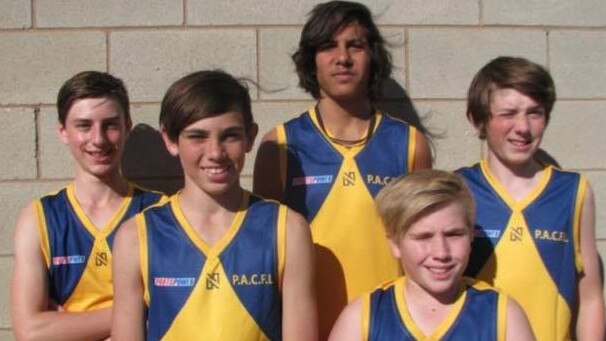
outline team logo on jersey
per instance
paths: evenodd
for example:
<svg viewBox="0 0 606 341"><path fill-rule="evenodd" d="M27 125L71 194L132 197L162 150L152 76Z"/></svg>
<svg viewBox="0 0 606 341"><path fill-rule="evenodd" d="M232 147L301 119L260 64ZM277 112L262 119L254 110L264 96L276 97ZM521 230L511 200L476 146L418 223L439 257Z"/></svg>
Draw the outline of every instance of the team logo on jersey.
<svg viewBox="0 0 606 341"><path fill-rule="evenodd" d="M95 255L95 265L98 266L108 266L109 263L108 256L107 252L96 252Z"/></svg>
<svg viewBox="0 0 606 341"><path fill-rule="evenodd" d="M220 280L220 276L218 272L214 272L212 273L208 273L206 276L206 289L209 290L219 289Z"/></svg>
<svg viewBox="0 0 606 341"><path fill-rule="evenodd" d="M510 233L510 240L513 241L522 241L523 239L523 227L513 227Z"/></svg>
<svg viewBox="0 0 606 341"><path fill-rule="evenodd" d="M274 279L272 273L255 273L251 274L232 274L231 279L233 285L254 285L252 286L261 285L274 285Z"/></svg>
<svg viewBox="0 0 606 341"><path fill-rule="evenodd" d="M475 229L474 232L474 236L477 238L485 238L498 239L500 235L501 231L496 229Z"/></svg>
<svg viewBox="0 0 606 341"><path fill-rule="evenodd" d="M384 186L388 184L392 179L393 178L389 176L385 176L368 174L367 176L366 174L366 180L368 184L373 185L377 185Z"/></svg>
<svg viewBox="0 0 606 341"><path fill-rule="evenodd" d="M155 277L153 282L155 287L193 287L195 283L195 277Z"/></svg>
<svg viewBox="0 0 606 341"><path fill-rule="evenodd" d="M328 184L332 183L333 179L333 175L320 175L318 176L311 176L297 177L292 179L292 186L313 185Z"/></svg>
<svg viewBox="0 0 606 341"><path fill-rule="evenodd" d="M567 233L564 231L558 231L542 229L536 229L534 232L534 237L536 240L540 240L558 242L565 243L569 242Z"/></svg>
<svg viewBox="0 0 606 341"><path fill-rule="evenodd" d="M355 177L355 172L345 172L343 175L343 186L355 186L356 176Z"/></svg>
<svg viewBox="0 0 606 341"><path fill-rule="evenodd" d="M86 262L86 257L82 255L74 255L70 256L61 256L53 257L52 260L52 264L57 266L58 265L65 265L82 264Z"/></svg>

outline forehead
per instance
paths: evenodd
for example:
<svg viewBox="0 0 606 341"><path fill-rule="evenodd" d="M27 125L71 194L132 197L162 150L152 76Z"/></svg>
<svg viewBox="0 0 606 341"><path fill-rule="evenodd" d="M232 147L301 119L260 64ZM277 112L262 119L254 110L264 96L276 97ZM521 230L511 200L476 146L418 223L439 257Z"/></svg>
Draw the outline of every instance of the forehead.
<svg viewBox="0 0 606 341"><path fill-rule="evenodd" d="M411 224L405 234L428 231L442 231L455 228L468 227L466 220L465 210L462 203L455 201L432 208L420 214Z"/></svg>
<svg viewBox="0 0 606 341"><path fill-rule="evenodd" d="M106 97L99 98L84 98L75 100L70 107L67 113L66 119L104 118L116 117L120 117L124 118L125 115L119 103L112 98Z"/></svg>
<svg viewBox="0 0 606 341"><path fill-rule="evenodd" d="M367 39L368 33L367 29L361 25L357 22L352 22L339 27L333 34L331 38L335 40L342 39Z"/></svg>
<svg viewBox="0 0 606 341"><path fill-rule="evenodd" d="M504 105L523 105L535 107L542 105L531 97L515 89L511 88L496 88L491 92L490 97L490 101L491 107L496 107Z"/></svg>
<svg viewBox="0 0 606 341"><path fill-rule="evenodd" d="M213 130L221 130L231 128L245 128L244 117L243 113L233 110L235 111L229 111L217 114L209 114L202 116L198 119L186 126L184 130L194 129Z"/></svg>

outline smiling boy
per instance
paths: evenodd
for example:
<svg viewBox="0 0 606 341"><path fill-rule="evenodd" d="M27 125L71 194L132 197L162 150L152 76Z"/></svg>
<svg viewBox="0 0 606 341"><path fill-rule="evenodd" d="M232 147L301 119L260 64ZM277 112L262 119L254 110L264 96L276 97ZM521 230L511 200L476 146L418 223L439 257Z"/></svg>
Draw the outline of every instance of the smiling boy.
<svg viewBox="0 0 606 341"><path fill-rule="evenodd" d="M457 171L469 185L478 206L475 239L468 274L495 285L515 298L525 310L535 334L539 340L569 340L575 335L578 340L604 340L604 303L599 274L599 263L595 237L595 212L593 191L585 178L577 173L563 171L536 158L556 97L554 83L548 72L541 66L523 58L499 57L489 62L476 74L469 88L467 116L487 145L486 159L477 164Z"/></svg>
<svg viewBox="0 0 606 341"><path fill-rule="evenodd" d="M160 120L163 138L170 153L179 157L184 173L184 187L164 204L155 206L125 223L116 238L115 267L115 285L116 299L112 340L240 340L317 340L316 308L313 287L313 257L309 228L303 217L274 201L266 201L240 187L240 173L243 168L246 153L250 152L258 129L253 120L248 89L232 76L221 71L200 71L183 77L169 88L162 102Z"/></svg>
<svg viewBox="0 0 606 341"><path fill-rule="evenodd" d="M102 339L110 335L113 296L111 270L113 239L120 223L160 199L161 194L144 191L124 179L120 172L121 158L125 142L131 127L128 95L122 81L106 73L87 70L67 80L59 91L57 102L59 139L68 146L75 163L75 178L65 188L34 201L20 213L15 232L15 267L11 292L11 309L14 332L17 339L67 340Z"/></svg>
<svg viewBox="0 0 606 341"><path fill-rule="evenodd" d="M469 258L475 214L473 199L463 180L449 172L434 170L422 170L394 180L377 195L376 202L377 209L384 223L393 254L399 261L405 276L363 295L345 308L331 333L329 341L386 340L534 340L533 336L523 311L516 302L486 284L462 277Z"/></svg>

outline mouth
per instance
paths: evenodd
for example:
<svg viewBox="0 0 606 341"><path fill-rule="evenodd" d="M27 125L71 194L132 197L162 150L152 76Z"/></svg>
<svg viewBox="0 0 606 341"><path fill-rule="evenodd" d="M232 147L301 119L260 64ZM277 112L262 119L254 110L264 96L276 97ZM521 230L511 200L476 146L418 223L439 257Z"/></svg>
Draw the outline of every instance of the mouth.
<svg viewBox="0 0 606 341"><path fill-rule="evenodd" d="M105 158L111 156L113 152L113 150L109 149L106 149L102 150L89 150L85 151L87 154L94 158Z"/></svg>
<svg viewBox="0 0 606 341"><path fill-rule="evenodd" d="M220 175L226 173L227 173L230 168L229 166L226 166L222 167L202 167L202 171L203 170L210 175Z"/></svg>
<svg viewBox="0 0 606 341"><path fill-rule="evenodd" d="M515 148L520 149L526 149L530 147L532 143L532 139L507 139L508 143Z"/></svg>
<svg viewBox="0 0 606 341"><path fill-rule="evenodd" d="M429 272L435 279L442 280L450 278L452 272L455 267L454 265L450 265L446 266L427 266L426 268Z"/></svg>

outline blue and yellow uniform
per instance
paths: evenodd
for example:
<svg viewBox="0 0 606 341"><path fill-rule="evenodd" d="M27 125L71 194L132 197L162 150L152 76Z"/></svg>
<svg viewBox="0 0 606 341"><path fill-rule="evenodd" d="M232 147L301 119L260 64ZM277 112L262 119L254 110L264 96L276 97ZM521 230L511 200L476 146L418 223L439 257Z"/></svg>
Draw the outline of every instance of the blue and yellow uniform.
<svg viewBox="0 0 606 341"><path fill-rule="evenodd" d="M281 340L281 301L280 284L284 266L286 207L275 202L263 200L245 191L238 211L226 234L214 245L210 246L203 241L188 222L180 208L177 194L162 205L157 205L136 216L140 243L142 276L144 285L144 299L147 306L147 340L187 340L193 338L200 340Z"/></svg>
<svg viewBox="0 0 606 341"><path fill-rule="evenodd" d="M425 335L415 323L408 311L404 294L405 278L403 277L384 286L362 296L362 330L363 340L368 341L395 340L465 340L480 340L484 341L495 340L505 340L507 296L498 292L497 290L483 282L477 282L469 278L461 279L464 287L449 313L430 335Z"/></svg>
<svg viewBox="0 0 606 341"><path fill-rule="evenodd" d="M68 312L79 312L110 307L113 303L113 295L111 265L112 261L111 252L117 227L127 219L161 199L162 195L158 193L145 191L129 183L128 192L120 207L111 220L99 230L86 215L75 197L73 185L69 184L61 190L43 197L34 202L38 222L42 253L49 272L50 298Z"/></svg>
<svg viewBox="0 0 606 341"><path fill-rule="evenodd" d="M575 309L578 275L582 270L579 240L580 213L587 184L586 180L576 173L562 171L551 166L545 166L538 185L522 200L516 202L490 172L486 163L482 160L479 164L456 171L463 177L473 193L477 207L476 237L472 245L472 252L467 274L487 282L502 290L517 300L526 312L537 340L559 340L570 339L572 313Z"/></svg>
<svg viewBox="0 0 606 341"><path fill-rule="evenodd" d="M352 299L382 283L395 278L401 274L400 267L391 254L380 218L374 209L374 197L391 179L411 171L414 160L417 130L405 123L377 111L374 118L375 124L370 138L356 145L346 147L333 142L324 132L318 121L316 110L312 108L298 117L277 127L277 140L280 147L280 164L285 202L289 207L302 214L310 222L316 257L316 282L321 330L329 330L344 306Z"/></svg>

